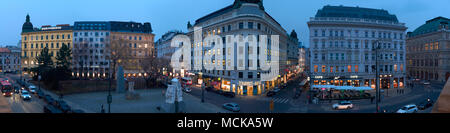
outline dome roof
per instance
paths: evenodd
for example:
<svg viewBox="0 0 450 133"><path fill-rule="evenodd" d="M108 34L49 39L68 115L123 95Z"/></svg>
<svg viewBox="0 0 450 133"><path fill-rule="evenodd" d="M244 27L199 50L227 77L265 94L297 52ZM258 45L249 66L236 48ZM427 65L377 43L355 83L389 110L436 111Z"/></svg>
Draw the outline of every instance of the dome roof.
<svg viewBox="0 0 450 133"><path fill-rule="evenodd" d="M30 21L30 17L28 14L26 17L26 21L23 25L22 28L22 32L29 32L33 31L33 25Z"/></svg>

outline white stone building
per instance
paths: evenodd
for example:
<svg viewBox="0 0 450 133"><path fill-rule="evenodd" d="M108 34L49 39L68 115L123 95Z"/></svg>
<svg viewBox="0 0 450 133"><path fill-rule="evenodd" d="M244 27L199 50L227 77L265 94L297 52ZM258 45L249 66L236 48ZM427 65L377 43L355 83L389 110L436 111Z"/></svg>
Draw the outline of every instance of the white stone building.
<svg viewBox="0 0 450 133"><path fill-rule="evenodd" d="M231 56L233 52L235 56L245 58L241 61L235 60L233 63L219 60L216 62L221 62L224 66L229 63L238 65L241 64L247 69L243 70L219 70L207 71L204 69L201 71L191 71L197 74L202 73L203 80L209 86L213 86L218 89L226 91L234 92L239 95L260 95L280 84L287 81L289 72L292 74L298 63L298 39L288 34L282 26L264 10L262 0L235 0L234 4L228 6L205 16L197 20L193 26L189 26L189 31L187 34L191 39L193 49L197 46L203 46L194 42L194 27L202 27L203 37L204 38L208 35L217 35L221 37L225 45L228 40L225 36L229 35L241 35L245 37L253 35L257 37L256 40L259 40L259 35L267 35L269 39L271 35L279 35L279 66L278 70L279 74L276 78L271 81L261 81L261 73L265 72L260 69L259 63L259 59L249 58L252 55L258 55L269 50L250 47L246 43L246 46L238 49L235 43L234 51L229 51L224 46L223 50L219 50L226 56ZM250 70L249 67L255 67L259 68L256 70ZM203 53L210 50L212 49L204 49ZM256 61L258 63L251 63Z"/></svg>
<svg viewBox="0 0 450 133"><path fill-rule="evenodd" d="M310 31L310 47L311 55L310 64L311 82L315 85L360 86L369 86L375 89L376 67L376 45L379 44L378 57L378 68L381 79L380 88L401 88L405 87L406 76L405 55L405 32L407 28L404 23L400 23L395 15L390 14L385 10L373 9L356 7L334 6L324 6L323 9L318 10L316 16L311 18L309 22L307 23Z"/></svg>

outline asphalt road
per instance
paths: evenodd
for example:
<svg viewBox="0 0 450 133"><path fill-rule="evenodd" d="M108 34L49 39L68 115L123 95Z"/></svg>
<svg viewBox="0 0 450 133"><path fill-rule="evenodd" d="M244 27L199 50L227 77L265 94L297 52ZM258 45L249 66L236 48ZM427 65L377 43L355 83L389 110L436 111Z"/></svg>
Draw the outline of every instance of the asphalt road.
<svg viewBox="0 0 450 133"><path fill-rule="evenodd" d="M233 98L229 98L215 93L213 92L209 92L205 90L205 102L211 103L217 106L221 107L225 103L233 102L239 104L241 110L240 113L283 113L291 108L295 101L300 100L298 99L294 100L294 89L300 81L298 79L290 83L286 89L283 89L278 93L272 97L266 97L264 93L264 95L254 96L243 96L237 95ZM191 87L193 91L189 94L202 99L202 90L197 87ZM273 98L274 102L274 109L272 112L270 109L270 102Z"/></svg>
<svg viewBox="0 0 450 133"><path fill-rule="evenodd" d="M37 98L34 94L30 95L33 97L29 100L25 100L20 97L20 94L12 94L14 95L10 97L6 97L2 96L2 98L5 98L8 102L10 106L13 113L43 113L43 108L45 105L45 104L42 100ZM7 78L11 82L13 86L20 86L8 75L0 75L1 78Z"/></svg>

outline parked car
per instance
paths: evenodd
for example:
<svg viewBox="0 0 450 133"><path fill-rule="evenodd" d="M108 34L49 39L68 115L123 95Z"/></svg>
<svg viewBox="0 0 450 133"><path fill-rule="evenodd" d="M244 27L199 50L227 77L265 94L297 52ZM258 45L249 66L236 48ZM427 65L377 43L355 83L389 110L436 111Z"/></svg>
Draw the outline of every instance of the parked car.
<svg viewBox="0 0 450 133"><path fill-rule="evenodd" d="M187 93L190 93L192 91L190 87L184 87L182 90Z"/></svg>
<svg viewBox="0 0 450 133"><path fill-rule="evenodd" d="M32 90L36 90L36 86L32 85L30 85L30 87L29 85L27 89L29 90L34 89Z"/></svg>
<svg viewBox="0 0 450 133"><path fill-rule="evenodd" d="M37 93L37 97L40 98L44 98L45 97L45 93L41 90L38 90Z"/></svg>
<svg viewBox="0 0 450 133"><path fill-rule="evenodd" d="M223 96L231 98L235 97L235 93L233 92L225 92L221 95L225 95Z"/></svg>
<svg viewBox="0 0 450 133"><path fill-rule="evenodd" d="M339 101L341 102L332 105L333 109L339 110L342 109L352 109L354 105L350 102L352 101Z"/></svg>
<svg viewBox="0 0 450 133"><path fill-rule="evenodd" d="M398 113L416 113L418 110L417 106L414 104L410 104L408 105L407 105L401 108L396 112Z"/></svg>
<svg viewBox="0 0 450 133"><path fill-rule="evenodd" d="M22 99L27 100L31 100L31 96L29 92L26 90L22 90L20 95Z"/></svg>
<svg viewBox="0 0 450 133"><path fill-rule="evenodd" d="M214 92L218 94L222 95L224 92L225 91L219 89L214 91Z"/></svg>
<svg viewBox="0 0 450 133"><path fill-rule="evenodd" d="M268 91L266 94L267 97L271 97L275 95L277 93L274 91Z"/></svg>
<svg viewBox="0 0 450 133"><path fill-rule="evenodd" d="M272 90L276 93L277 93L282 90L278 87L276 87Z"/></svg>
<svg viewBox="0 0 450 133"><path fill-rule="evenodd" d="M57 100L56 103L58 104L56 104L58 108L64 112L64 113L68 113L71 109L70 107L65 101L61 100Z"/></svg>
<svg viewBox="0 0 450 133"><path fill-rule="evenodd" d="M76 110L72 110L71 113L86 113L84 111L79 109L74 109Z"/></svg>
<svg viewBox="0 0 450 133"><path fill-rule="evenodd" d="M424 81L423 84L426 85L430 85L431 84L430 81Z"/></svg>
<svg viewBox="0 0 450 133"><path fill-rule="evenodd" d="M44 107L43 111L44 109L44 113L62 113L64 112L52 105L47 105L45 106Z"/></svg>
<svg viewBox="0 0 450 133"><path fill-rule="evenodd" d="M434 102L434 101L428 98L428 99L425 100L418 105L418 109L423 110L427 109L428 108L433 106Z"/></svg>
<svg viewBox="0 0 450 133"><path fill-rule="evenodd" d="M49 95L45 95L45 98L44 99L48 104L53 105L54 105L55 100Z"/></svg>
<svg viewBox="0 0 450 133"><path fill-rule="evenodd" d="M224 108L231 111L235 112L239 112L240 110L240 108L238 104L236 103L225 103L224 105L223 103L223 108Z"/></svg>

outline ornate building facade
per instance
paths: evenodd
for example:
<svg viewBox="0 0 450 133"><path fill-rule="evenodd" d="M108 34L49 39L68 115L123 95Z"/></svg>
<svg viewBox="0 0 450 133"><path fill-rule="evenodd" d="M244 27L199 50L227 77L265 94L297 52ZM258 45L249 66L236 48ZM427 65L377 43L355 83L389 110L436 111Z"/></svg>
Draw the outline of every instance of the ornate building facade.
<svg viewBox="0 0 450 133"><path fill-rule="evenodd" d="M354 87L367 86L375 88L376 68L379 69L381 80L381 88L401 88L405 87L406 73L405 54L405 31L407 28L404 23L400 23L395 15L390 14L385 10L373 9L356 7L336 6L324 6L323 9L318 10L317 14L307 22L310 32L310 50L311 54L310 65L311 82L316 85L356 86ZM375 50L378 44L379 48L378 52ZM375 64L378 56L378 66Z"/></svg>
<svg viewBox="0 0 450 133"><path fill-rule="evenodd" d="M449 27L450 19L442 17L436 17L436 18L429 20L424 24L412 32L408 32L406 43L407 57L407 63L408 75L413 78L425 80L444 82L449 79L450 73L450 32Z"/></svg>

